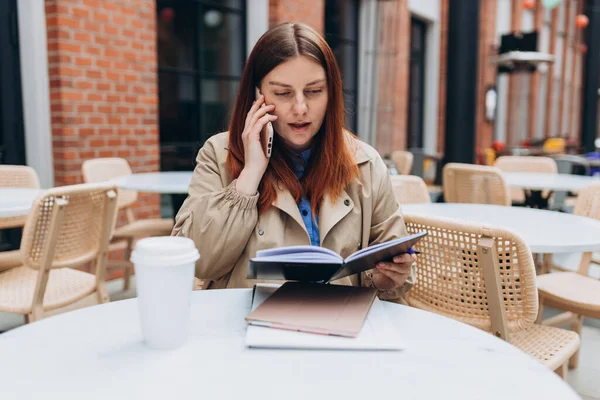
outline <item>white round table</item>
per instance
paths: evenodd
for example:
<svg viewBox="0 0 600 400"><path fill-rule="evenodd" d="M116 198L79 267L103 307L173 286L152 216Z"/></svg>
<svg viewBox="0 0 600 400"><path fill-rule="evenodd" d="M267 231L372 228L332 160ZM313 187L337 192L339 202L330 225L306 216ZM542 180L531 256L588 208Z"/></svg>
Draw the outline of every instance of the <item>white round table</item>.
<svg viewBox="0 0 600 400"><path fill-rule="evenodd" d="M33 202L37 196L44 191L40 189L20 188L8 188L0 187L0 218L23 216L27 215L31 210Z"/></svg>
<svg viewBox="0 0 600 400"><path fill-rule="evenodd" d="M519 207L472 204L432 203L430 204L406 204L402 206L403 214L408 215L420 215L464 220L485 225L509 229L521 235L533 253L574 253L600 250L600 221L567 213Z"/></svg>
<svg viewBox="0 0 600 400"><path fill-rule="evenodd" d="M388 398L421 399L579 399L576 393L552 371L511 345L489 334L459 322L417 309L383 302L407 346L403 351L323 351L247 349L244 344L245 326L244 318L250 311L251 289L195 291L192 297L192 318L190 338L183 348L165 352L148 349L142 342L136 300L126 300L89 308L49 318L0 335L0 352L3 361L0 365L0 398L87 399L166 399L177 398L238 399L384 399Z"/></svg>
<svg viewBox="0 0 600 400"><path fill-rule="evenodd" d="M167 172L141 173L124 176L112 179L111 182L115 183L119 188L151 193L176 194L187 194L189 185L193 174L191 170L190 172Z"/></svg>
<svg viewBox="0 0 600 400"><path fill-rule="evenodd" d="M600 179L596 177L564 174L529 173L522 172L502 172L508 186L521 188L527 190L535 190L540 191L544 190L561 191L578 191L584 188L594 182L600 182Z"/></svg>

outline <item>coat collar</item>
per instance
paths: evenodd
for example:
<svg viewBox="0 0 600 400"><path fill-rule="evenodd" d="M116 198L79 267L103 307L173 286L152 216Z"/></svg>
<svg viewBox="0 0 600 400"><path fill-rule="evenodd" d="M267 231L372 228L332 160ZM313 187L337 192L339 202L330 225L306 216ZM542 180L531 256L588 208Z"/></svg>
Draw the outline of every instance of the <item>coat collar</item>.
<svg viewBox="0 0 600 400"><path fill-rule="evenodd" d="M324 243L326 236L336 224L352 211L354 202L345 190L341 194L334 202L327 193L322 203L319 214L319 233L321 244ZM279 185L277 188L277 198L272 205L287 214L303 228L309 240L308 232L302 218L297 204L288 189ZM366 146L352 135L348 133L346 135L346 142L354 158L356 164L360 165L371 160L373 156L366 150ZM225 147L228 147L226 142Z"/></svg>
<svg viewBox="0 0 600 400"><path fill-rule="evenodd" d="M319 223L319 233L321 244L323 243L327 235L335 225L351 212L354 206L354 202L345 189L335 201L334 201L329 194L326 194L321 205L318 219ZM277 192L277 198L272 205L289 215L293 219L305 230L308 239L308 234L297 205L293 197L287 188L282 187L278 187ZM371 160L371 155L366 151L359 141L349 134L347 136L347 143L354 157L356 164L359 165Z"/></svg>

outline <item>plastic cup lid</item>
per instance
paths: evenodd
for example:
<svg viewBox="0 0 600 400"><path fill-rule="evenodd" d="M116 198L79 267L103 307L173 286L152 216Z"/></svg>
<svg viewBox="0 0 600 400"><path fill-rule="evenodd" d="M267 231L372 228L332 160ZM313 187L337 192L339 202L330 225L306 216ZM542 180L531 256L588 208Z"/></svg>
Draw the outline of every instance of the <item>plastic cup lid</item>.
<svg viewBox="0 0 600 400"><path fill-rule="evenodd" d="M174 265L194 263L201 257L196 247L194 241L185 237L180 237L166 236L164 237L155 237L145 238L137 241L131 256L130 261L136 264L140 264L154 266L164 266L165 264Z"/></svg>

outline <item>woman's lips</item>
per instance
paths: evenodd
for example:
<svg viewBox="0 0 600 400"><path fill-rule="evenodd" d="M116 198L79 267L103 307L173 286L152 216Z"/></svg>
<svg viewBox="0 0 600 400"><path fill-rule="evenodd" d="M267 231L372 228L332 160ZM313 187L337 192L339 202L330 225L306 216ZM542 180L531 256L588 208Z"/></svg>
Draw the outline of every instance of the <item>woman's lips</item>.
<svg viewBox="0 0 600 400"><path fill-rule="evenodd" d="M293 130L297 132L303 132L307 130L310 125L310 122L307 122L299 124L294 123L290 123L288 124L292 129Z"/></svg>

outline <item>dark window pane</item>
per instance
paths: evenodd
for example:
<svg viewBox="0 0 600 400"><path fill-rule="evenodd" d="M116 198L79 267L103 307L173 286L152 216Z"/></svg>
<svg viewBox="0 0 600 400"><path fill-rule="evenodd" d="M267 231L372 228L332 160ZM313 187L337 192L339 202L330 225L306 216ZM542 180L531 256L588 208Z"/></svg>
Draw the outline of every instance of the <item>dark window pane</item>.
<svg viewBox="0 0 600 400"><path fill-rule="evenodd" d="M351 44L340 44L333 49L333 51L341 71L342 75L344 89L351 90L356 90L357 76L357 52L356 54L357 49L355 45Z"/></svg>
<svg viewBox="0 0 600 400"><path fill-rule="evenodd" d="M194 167L195 154L198 150L199 139L197 132L198 116L195 75L165 72L159 72L159 121L161 152L161 170L189 170Z"/></svg>
<svg viewBox="0 0 600 400"><path fill-rule="evenodd" d="M326 37L330 45L335 44L337 39L356 41L358 37L358 0L327 0L325 5Z"/></svg>
<svg viewBox="0 0 600 400"><path fill-rule="evenodd" d="M199 139L191 135L195 131L197 118L196 80L194 75L190 74L185 74L165 72L159 72L158 82L159 92L160 137L162 143L171 142L177 142L193 140Z"/></svg>
<svg viewBox="0 0 600 400"><path fill-rule="evenodd" d="M244 0L194 0L205 5L212 5L225 7L238 10L243 11L244 4ZM185 0L188 1L190 0Z"/></svg>
<svg viewBox="0 0 600 400"><path fill-rule="evenodd" d="M424 106L424 86L425 64L425 42L426 26L424 22L413 18L411 21L411 45L410 60L409 91L409 98L407 148L415 147L419 148L423 146Z"/></svg>
<svg viewBox="0 0 600 400"><path fill-rule="evenodd" d="M192 70L196 69L195 60L195 51L196 47L195 42L194 35L196 23L195 16L196 5L192 2L161 1L162 5L157 6L157 41L158 63L159 68L179 68Z"/></svg>
<svg viewBox="0 0 600 400"><path fill-rule="evenodd" d="M201 90L202 96L201 100L202 116L203 114L201 132L205 135L205 139L209 137L213 134L227 130L230 119L230 115L232 111L239 82L237 81L213 80L203 80Z"/></svg>
<svg viewBox="0 0 600 400"><path fill-rule="evenodd" d="M209 7L198 7L198 43L199 41L198 63L201 71L206 72L237 76L241 75L245 56L243 52L244 47L243 43L244 37L242 33L243 22L242 15L238 14L228 13Z"/></svg>
<svg viewBox="0 0 600 400"><path fill-rule="evenodd" d="M326 0L325 5L325 37L332 49L335 56L342 75L347 124L350 129L356 133L356 102L357 94L358 20L357 20L359 0Z"/></svg>

